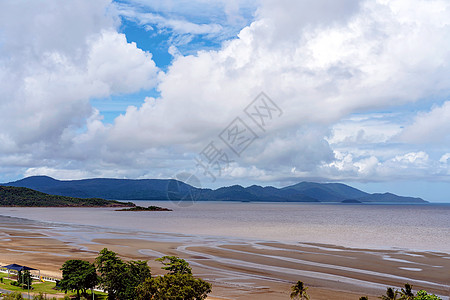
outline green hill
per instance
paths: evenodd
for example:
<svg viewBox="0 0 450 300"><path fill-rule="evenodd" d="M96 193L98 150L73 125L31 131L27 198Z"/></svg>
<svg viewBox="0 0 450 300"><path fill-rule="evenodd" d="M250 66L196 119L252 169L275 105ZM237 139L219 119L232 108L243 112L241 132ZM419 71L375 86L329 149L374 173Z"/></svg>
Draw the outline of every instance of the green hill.
<svg viewBox="0 0 450 300"><path fill-rule="evenodd" d="M399 196L387 193L383 194L370 194L341 183L325 183L303 182L282 188L268 186L264 187L255 185L248 187L236 185L214 189L200 188L172 179L117 179L99 178L61 181L45 176L32 176L13 182L2 184L6 186L26 187L48 194L82 198L96 198L130 200L170 200L178 202L182 199L193 199L199 201L245 201L280 202L311 202L340 203L346 200L358 200L351 203L427 203L424 199Z"/></svg>
<svg viewBox="0 0 450 300"><path fill-rule="evenodd" d="M124 203L112 200L106 200L98 198L77 198L64 196L50 195L27 188L6 186L0 186L0 206L9 206L32 207L129 207L135 205L131 203Z"/></svg>

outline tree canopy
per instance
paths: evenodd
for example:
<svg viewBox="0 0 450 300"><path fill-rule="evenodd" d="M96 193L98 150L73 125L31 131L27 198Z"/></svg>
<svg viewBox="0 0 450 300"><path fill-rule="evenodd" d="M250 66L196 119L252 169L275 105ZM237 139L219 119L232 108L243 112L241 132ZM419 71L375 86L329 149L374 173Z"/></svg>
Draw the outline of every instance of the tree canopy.
<svg viewBox="0 0 450 300"><path fill-rule="evenodd" d="M421 290L419 291L418 291L416 296L415 296L414 300L443 300L437 296L433 294L428 294L425 290Z"/></svg>
<svg viewBox="0 0 450 300"><path fill-rule="evenodd" d="M302 281L297 281L297 283L291 287L291 293L290 295L291 299L298 299L302 300L304 299L309 300L309 296L306 291L307 291L308 287L306 287Z"/></svg>
<svg viewBox="0 0 450 300"><path fill-rule="evenodd" d="M66 291L69 290L75 290L77 293L77 299L81 298L80 297L80 290L86 293L86 290L92 288L96 286L98 282L98 277L96 273L95 265L83 260L67 260L63 265L61 269L63 277L60 283L61 288Z"/></svg>
<svg viewBox="0 0 450 300"><path fill-rule="evenodd" d="M173 256L164 256L155 260L164 263L164 267L162 267L162 269L170 271L170 274L192 274L192 271L188 263L183 259Z"/></svg>
<svg viewBox="0 0 450 300"><path fill-rule="evenodd" d="M188 262L180 258L172 256L164 256L156 261L161 261L164 265L162 269L170 271L167 275L148 278L137 287L137 299L144 300L150 299L159 300L201 300L206 299L207 294L211 292L211 284L203 280L194 277Z"/></svg>
<svg viewBox="0 0 450 300"><path fill-rule="evenodd" d="M118 257L116 253L105 248L104 248L96 259L97 268L100 274L100 284L108 293L108 299L136 299L136 287L147 279L151 277L150 269L146 261L137 260L137 261L124 262Z"/></svg>
<svg viewBox="0 0 450 300"><path fill-rule="evenodd" d="M402 300L414 300L414 294L412 290L412 285L411 285L407 283L405 284L405 288L402 288L400 292L401 297L399 298Z"/></svg>

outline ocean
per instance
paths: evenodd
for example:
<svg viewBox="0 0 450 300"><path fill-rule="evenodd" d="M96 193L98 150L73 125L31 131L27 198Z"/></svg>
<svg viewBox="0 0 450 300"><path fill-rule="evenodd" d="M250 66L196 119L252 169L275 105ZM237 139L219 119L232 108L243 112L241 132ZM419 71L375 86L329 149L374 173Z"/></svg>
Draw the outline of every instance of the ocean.
<svg viewBox="0 0 450 300"><path fill-rule="evenodd" d="M136 212L117 211L112 208L34 208L0 207L0 218L11 217L20 218L39 222L51 232L72 238L83 233L86 239L90 236L103 237L103 229L112 229L127 233L166 233L177 234L181 240L182 235L214 238L292 242L306 242L330 244L356 248L389 249L394 248L401 249L434 251L450 253L450 204L393 205L348 205L285 203L198 202L188 207L180 207L171 202L151 201L134 201L141 206L156 205L173 209L173 212L152 212L148 211Z"/></svg>

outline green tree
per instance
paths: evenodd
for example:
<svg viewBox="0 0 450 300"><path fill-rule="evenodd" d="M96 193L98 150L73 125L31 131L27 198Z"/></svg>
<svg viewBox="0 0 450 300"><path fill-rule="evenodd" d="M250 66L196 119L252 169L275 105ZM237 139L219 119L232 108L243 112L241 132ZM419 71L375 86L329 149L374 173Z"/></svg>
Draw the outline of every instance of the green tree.
<svg viewBox="0 0 450 300"><path fill-rule="evenodd" d="M387 287L386 295L382 295L381 297L378 297L383 300L397 300L397 297L399 293L396 289L395 291L394 289L389 287L388 289Z"/></svg>
<svg viewBox="0 0 450 300"><path fill-rule="evenodd" d="M77 293L77 299L80 299L80 290L86 293L86 290L94 287L98 282L98 277L96 273L95 265L83 260L67 260L63 265L61 269L63 277L60 283L61 289L66 290L75 290Z"/></svg>
<svg viewBox="0 0 450 300"><path fill-rule="evenodd" d="M148 278L136 288L138 300L145 300L149 299L158 300L201 300L206 299L207 294L211 292L211 284L201 279L197 279L191 274L186 274L177 273L173 274L169 274L152 278Z"/></svg>
<svg viewBox="0 0 450 300"><path fill-rule="evenodd" d="M166 266L161 268L170 271L170 274L192 274L192 271L190 267L188 262L187 262L183 259L173 256L164 256L155 260L161 262Z"/></svg>
<svg viewBox="0 0 450 300"><path fill-rule="evenodd" d="M405 284L405 288L402 288L400 292L400 300L414 300L414 293L412 291L412 285L411 285L407 283Z"/></svg>
<svg viewBox="0 0 450 300"><path fill-rule="evenodd" d="M307 291L308 287L304 286L304 283L301 281L297 281L297 283L291 287L292 293L291 291L290 298L293 299L298 299L302 300L305 299L309 300L309 296L306 291Z"/></svg>
<svg viewBox="0 0 450 300"><path fill-rule="evenodd" d="M101 285L108 293L108 299L119 299L123 300L128 299L136 299L136 287L140 284L145 281L146 278L150 278L151 274L147 261L136 261L124 262L118 257L116 253L105 248L101 251L96 259L97 269L101 275L100 280Z"/></svg>
<svg viewBox="0 0 450 300"><path fill-rule="evenodd" d="M136 299L140 300L157 299L156 296L163 288L160 286L159 277L155 277L153 278L148 278L143 282L137 286L136 291L137 295Z"/></svg>
<svg viewBox="0 0 450 300"><path fill-rule="evenodd" d="M118 294L126 288L122 279L125 272L125 265L121 259L117 257L116 253L105 248L99 252L99 254L95 261L97 269L100 274L100 283L101 287L107 291L108 295L108 299L116 299Z"/></svg>
<svg viewBox="0 0 450 300"><path fill-rule="evenodd" d="M368 300L368 296L363 296L358 299L360 300Z"/></svg>
<svg viewBox="0 0 450 300"><path fill-rule="evenodd" d="M150 269L146 261L142 261L138 260L139 261L131 261L126 263L125 267L125 271L126 277L124 278L126 287L125 291L121 294L124 298L122 299L136 299L136 287L147 279L151 277Z"/></svg>
<svg viewBox="0 0 450 300"><path fill-rule="evenodd" d="M415 296L414 300L443 300L437 296L433 294L428 294L425 290L421 290L419 291L418 291L416 296Z"/></svg>
<svg viewBox="0 0 450 300"><path fill-rule="evenodd" d="M31 287L32 281L31 275L29 270L24 270L26 271L18 271L18 282L19 286L23 287L26 289Z"/></svg>
<svg viewBox="0 0 450 300"><path fill-rule="evenodd" d="M201 300L206 299L207 294L211 292L211 284L201 279L195 278L188 263L184 260L173 256L165 256L156 260L164 264L162 269L170 271L167 275L152 278L148 278L136 288L137 295L136 299L145 300L149 299L158 300Z"/></svg>

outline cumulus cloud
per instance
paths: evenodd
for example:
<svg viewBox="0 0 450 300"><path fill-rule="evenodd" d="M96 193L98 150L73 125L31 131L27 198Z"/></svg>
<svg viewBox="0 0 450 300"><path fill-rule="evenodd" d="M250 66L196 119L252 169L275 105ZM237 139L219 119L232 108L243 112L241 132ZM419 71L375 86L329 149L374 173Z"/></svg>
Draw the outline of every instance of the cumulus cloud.
<svg viewBox="0 0 450 300"><path fill-rule="evenodd" d="M4 154L13 153L31 157L28 161L28 166L51 163L63 155L57 152L70 152L71 144L70 138L80 130L95 112L90 104L90 99L98 97L108 97L115 94L129 93L154 87L157 82L157 68L152 60L151 54L138 49L134 43L127 43L125 36L117 32L118 18L108 14L109 1L83 1L59 3L58 1L30 2L3 1L0 5L0 91L0 107L1 149ZM15 161L8 159L10 165Z"/></svg>
<svg viewBox="0 0 450 300"><path fill-rule="evenodd" d="M415 127L423 129L417 137L429 137L432 130L437 140L449 130L433 131L446 123L447 103L417 117L411 126L402 131L403 122L374 118L372 112L394 109L418 101L430 104L434 99L448 96L450 88L449 75L450 4L445 0L348 1L262 1L251 24L242 28L237 36L224 42L220 48L183 56L173 48L174 60L165 72L159 72L152 60L151 54L140 50L117 31L117 17L108 14L109 2L94 3L82 18L89 20L66 46L58 36L43 37L32 43L23 40L26 49L15 52L8 50L18 46L2 35L2 61L6 67L0 69L5 94L0 101L1 110L9 112L0 121L1 128L12 128L0 134L3 152L12 151L21 145L24 152L41 159L52 157L43 170L39 164L29 166L28 175L44 170L67 177L66 170L88 170L83 174L138 177L160 177L169 176L179 170L195 169L193 158L236 117L245 116L244 109L262 90L285 112L264 132L253 126L259 137L225 174L227 178L276 181L304 178L387 180L400 176L420 178L433 175L441 156L410 145ZM89 99L156 87L161 95L157 97L148 97L141 106L131 106L111 124L105 125L99 112L91 107ZM122 14L142 21L144 25L159 24L163 27L195 34L222 33L223 27L210 26L214 23L174 22L183 18L151 12L136 14L137 10L127 10L133 1L127 1L127 7L114 5L112 12L122 9ZM68 13L71 9L61 10L54 26L59 22L76 27ZM170 9L165 2L157 1L166 13ZM230 4L227 9L230 15L239 12ZM34 16L38 24L45 13ZM368 116L364 121L350 118ZM395 140L400 131L403 138Z"/></svg>
<svg viewBox="0 0 450 300"><path fill-rule="evenodd" d="M446 141L448 142L450 137L450 101L446 101L442 106L435 106L431 111L419 113L415 118L413 123L405 128L400 134L399 139L411 143L442 143Z"/></svg>
<svg viewBox="0 0 450 300"><path fill-rule="evenodd" d="M115 144L124 139L135 150L141 145L149 146L179 145L190 150L205 144L218 133L263 89L286 111L271 132L254 145L258 155L241 158L241 164L250 168L255 167L268 171L273 163L289 171L295 167L298 173L308 169L310 176L329 176L324 168L333 158L329 136L326 130L319 132L319 128L330 126L348 114L389 108L424 99L432 90L435 95L445 93L449 87L443 78L449 71L446 62L450 57L450 52L445 45L448 37L449 4L445 1L417 1L414 5L401 1L347 1L343 6L327 5L328 1L320 1L310 7L300 0L294 5L289 1L266 1L258 11L256 20L240 32L237 39L225 43L219 51L199 51L196 55L177 56L165 74L161 74L159 88L162 97L148 101L140 108L129 108L125 114L117 119L110 132L110 140ZM399 149L393 149L389 157L379 157L374 154L352 155L361 159L357 161L337 157L333 165L334 170L347 170L368 174L378 165L378 160L401 164L401 160L394 160ZM344 128L361 144L375 144L384 143L401 130L401 124L385 123L383 128L379 123L368 125L354 134L350 127ZM287 132L296 132L309 129L315 140L305 140ZM127 132L137 132L136 137L127 137ZM420 14L414 7L420 8Z"/></svg>
<svg viewBox="0 0 450 300"><path fill-rule="evenodd" d="M442 163L447 163L450 158L450 153L446 153L443 155L442 156L439 161Z"/></svg>
<svg viewBox="0 0 450 300"><path fill-rule="evenodd" d="M153 62L151 53L145 52L138 48L135 43L128 43L124 34L120 34L112 31L103 31L97 39L91 42L87 68L88 73L87 78L88 81L103 87L106 95L121 93L130 93L144 89L149 89L155 87L158 70Z"/></svg>
<svg viewBox="0 0 450 300"><path fill-rule="evenodd" d="M378 113L374 114L366 114L354 115L349 118L344 119L332 126L331 134L329 138L327 139L330 144L341 147L370 147L388 142L398 135L402 130L402 123L395 120L400 116L397 114L381 114Z"/></svg>

